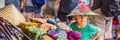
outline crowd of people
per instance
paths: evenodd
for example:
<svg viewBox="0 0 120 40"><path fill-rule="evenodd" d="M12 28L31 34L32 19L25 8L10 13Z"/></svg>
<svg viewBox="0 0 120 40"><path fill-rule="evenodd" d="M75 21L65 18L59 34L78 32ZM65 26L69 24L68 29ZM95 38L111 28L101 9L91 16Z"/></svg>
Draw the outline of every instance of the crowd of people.
<svg viewBox="0 0 120 40"><path fill-rule="evenodd" d="M48 18L49 19L53 19L53 20L57 18L61 21L58 22L63 22L69 25L71 29L76 31L81 32L82 36L80 40L106 40L106 39L109 40L115 40L113 39L112 30L113 32L112 28L113 24L111 23L113 23L113 19L117 20L117 23L119 19L120 20L118 16L120 15L120 0L3 0L5 4L5 6L12 4L15 5L16 8L23 14L26 19L26 21L28 21L29 22L31 18L40 18L44 19ZM119 23L116 25L115 26L119 25ZM117 36L116 39L117 40L118 40Z"/></svg>

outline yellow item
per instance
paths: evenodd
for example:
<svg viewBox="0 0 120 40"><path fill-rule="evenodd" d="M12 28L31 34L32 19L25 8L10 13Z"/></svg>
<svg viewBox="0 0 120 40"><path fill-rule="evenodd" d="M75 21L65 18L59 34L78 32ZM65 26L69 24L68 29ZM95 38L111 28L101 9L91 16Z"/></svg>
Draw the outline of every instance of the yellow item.
<svg viewBox="0 0 120 40"><path fill-rule="evenodd" d="M51 29L56 29L56 26L48 23L44 24L43 24L39 27L42 29L46 31L50 30Z"/></svg>
<svg viewBox="0 0 120 40"><path fill-rule="evenodd" d="M29 26L37 27L37 25L39 24L30 22L26 22L24 23L20 23L20 27L23 29L28 29Z"/></svg>

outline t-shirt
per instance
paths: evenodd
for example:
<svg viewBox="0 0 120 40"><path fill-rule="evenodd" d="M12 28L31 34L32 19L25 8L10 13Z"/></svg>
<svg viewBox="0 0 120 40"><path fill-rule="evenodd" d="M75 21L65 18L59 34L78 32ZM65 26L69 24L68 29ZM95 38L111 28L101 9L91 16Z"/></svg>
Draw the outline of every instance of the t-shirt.
<svg viewBox="0 0 120 40"><path fill-rule="evenodd" d="M27 7L28 6L33 6L33 4L31 0L26 0Z"/></svg>
<svg viewBox="0 0 120 40"><path fill-rule="evenodd" d="M77 6L78 2L78 0L61 0L60 3L59 10L57 10L65 13L69 13Z"/></svg>
<svg viewBox="0 0 120 40"><path fill-rule="evenodd" d="M71 22L69 26L73 29L72 30L76 31L81 32L82 36L80 40L90 40L91 35L93 34L93 35L97 33L98 29L98 28L89 23L87 23L87 25L83 28L79 28L76 26L76 22Z"/></svg>
<svg viewBox="0 0 120 40"><path fill-rule="evenodd" d="M83 2L87 5L91 4L90 3L90 0L80 0Z"/></svg>

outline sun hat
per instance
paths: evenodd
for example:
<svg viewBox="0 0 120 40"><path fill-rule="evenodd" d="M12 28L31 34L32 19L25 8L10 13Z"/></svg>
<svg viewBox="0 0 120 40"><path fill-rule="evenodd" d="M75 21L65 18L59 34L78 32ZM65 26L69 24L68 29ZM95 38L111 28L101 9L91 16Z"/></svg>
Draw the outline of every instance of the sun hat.
<svg viewBox="0 0 120 40"><path fill-rule="evenodd" d="M99 15L95 13L90 10L84 3L79 3L81 4L77 4L79 5L73 9L73 11L69 14L66 16L70 16L83 15Z"/></svg>

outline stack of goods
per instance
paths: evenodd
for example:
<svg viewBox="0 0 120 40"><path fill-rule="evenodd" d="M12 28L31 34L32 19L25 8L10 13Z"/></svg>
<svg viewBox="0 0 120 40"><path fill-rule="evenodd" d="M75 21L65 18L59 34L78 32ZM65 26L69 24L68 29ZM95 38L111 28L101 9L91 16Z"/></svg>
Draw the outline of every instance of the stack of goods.
<svg viewBox="0 0 120 40"><path fill-rule="evenodd" d="M28 34L29 37L30 37L32 40L79 40L81 38L81 33L75 31L72 31L72 29L71 28L70 29L68 25L66 25L65 23L58 22L54 24L53 23L49 23L47 22L48 20L45 21L45 20L42 19L39 19L39 18L33 18L31 19L31 23L30 22L27 22L26 24L25 23L22 23L22 26L21 27L22 29L27 29L27 31L26 31L27 33L26 34ZM29 24L29 26L26 27L23 27ZM25 30L23 30L24 32ZM23 26L23 25L25 25ZM49 21L50 21L50 20ZM74 34L74 35L73 35Z"/></svg>
<svg viewBox="0 0 120 40"><path fill-rule="evenodd" d="M61 40L67 40L67 33L59 28L55 29L52 29L48 31L48 34L54 38L54 39Z"/></svg>
<svg viewBox="0 0 120 40"><path fill-rule="evenodd" d="M32 35L31 39L32 38L34 40L38 40L40 36L40 39L42 35L47 33L47 32L38 27L34 27L30 26L28 29L28 31L32 34L28 36L31 36ZM35 35L36 36L33 35L34 33Z"/></svg>
<svg viewBox="0 0 120 40"><path fill-rule="evenodd" d="M1 9L0 10L0 16L4 18L0 18L0 39L5 40L79 40L81 38L81 34L79 32L73 31L72 30L72 29L68 27L65 23L60 23L58 18L53 19L47 18L48 19L33 18L30 19L31 22L25 22L25 18L23 16L14 6L15 5L9 5ZM21 27L19 28L15 26L17 26ZM25 35L26 34L28 35Z"/></svg>
<svg viewBox="0 0 120 40"><path fill-rule="evenodd" d="M2 18L0 18L0 39L11 40L32 40L27 36L19 29L19 28L14 26L6 20Z"/></svg>
<svg viewBox="0 0 120 40"><path fill-rule="evenodd" d="M15 6L11 4L12 5L9 5L5 7L0 9L0 17L1 15L0 20L0 40L31 40L28 36L23 33L20 28L17 27L20 23L25 22L25 18L24 17L17 9L16 7L15 9Z"/></svg>

